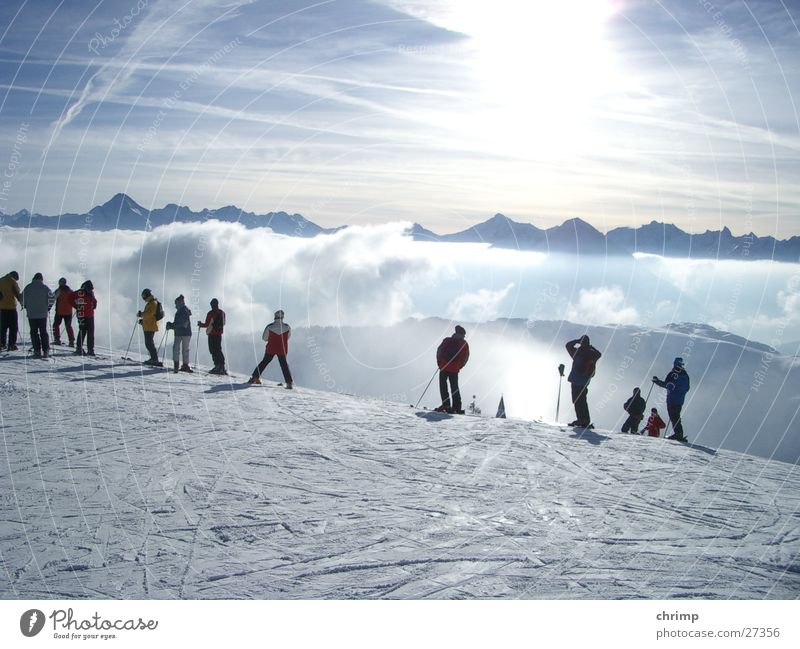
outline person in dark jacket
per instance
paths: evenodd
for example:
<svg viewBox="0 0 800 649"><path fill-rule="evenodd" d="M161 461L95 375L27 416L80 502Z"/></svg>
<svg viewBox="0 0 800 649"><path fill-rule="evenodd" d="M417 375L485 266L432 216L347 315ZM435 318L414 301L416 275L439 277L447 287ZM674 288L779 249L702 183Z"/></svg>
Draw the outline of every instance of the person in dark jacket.
<svg viewBox="0 0 800 649"><path fill-rule="evenodd" d="M173 330L174 336L173 351L174 373L181 371L191 373L193 372L189 364L191 337L192 337L191 320L191 312L185 304L185 299L183 295L179 295L175 300L176 311L174 322L166 322L166 330ZM181 356L182 354L182 364L180 364Z"/></svg>
<svg viewBox="0 0 800 649"><path fill-rule="evenodd" d="M68 343L70 347L74 347L75 343L75 337L72 325L72 315L73 311L72 306L72 289L68 286L66 278L59 278L59 285L54 293L55 303L55 315L52 328L53 338L54 345L62 345L60 334L61 324L63 322L68 338Z"/></svg>
<svg viewBox="0 0 800 649"><path fill-rule="evenodd" d="M198 321L197 324L199 328L205 328L208 338L208 346L214 365L213 369L208 372L212 374L227 375L225 367L225 357L222 350L222 336L224 331L225 321L225 312L219 308L219 301L214 297L210 302L211 309L207 314L205 322Z"/></svg>
<svg viewBox="0 0 800 649"><path fill-rule="evenodd" d="M47 358L49 354L49 338L47 322L49 311L54 302L54 297L50 288L44 284L42 273L37 272L30 283L23 289L21 297L22 306L26 311L30 329L30 334L34 358Z"/></svg>
<svg viewBox="0 0 800 649"><path fill-rule="evenodd" d="M277 357L284 377L285 386L288 390L293 388L293 379L286 358L288 351L288 343L291 333L291 327L283 321L284 317L283 310L277 310L274 315L274 321L266 327L261 337L266 343L265 355L254 370L249 380L250 384L261 384L260 377L273 357Z"/></svg>
<svg viewBox="0 0 800 649"><path fill-rule="evenodd" d="M684 367L684 360L680 357L675 357L672 369L663 381L654 376L653 383L667 390L666 400L668 416L674 432L667 439L683 442L687 442L682 425L681 413L685 398L690 388L690 381Z"/></svg>
<svg viewBox="0 0 800 649"><path fill-rule="evenodd" d="M590 344L589 335L584 335L580 338L570 341L566 345L566 349L573 361L568 380L571 384L572 401L574 405L577 419L568 425L577 427L592 427L590 414L587 400L588 386L595 373L596 365L601 356L600 352Z"/></svg>
<svg viewBox="0 0 800 649"><path fill-rule="evenodd" d="M644 416L646 405L645 401L640 395L640 388L633 388L632 396L624 403L624 409L629 415L622 427L622 433L630 432L632 434L638 434L638 428Z"/></svg>
<svg viewBox="0 0 800 649"><path fill-rule="evenodd" d="M469 346L465 339L466 330L458 324L453 335L443 340L437 349L437 365L439 369L439 384L442 403L435 411L455 414L464 414L458 381L458 375L460 371L467 363L469 359ZM448 393L448 382L450 389Z"/></svg>
<svg viewBox="0 0 800 649"><path fill-rule="evenodd" d="M76 312L79 329L76 345L75 355L84 355L83 346L84 340L87 345L87 355L95 355L94 344L94 316L97 305L97 301L93 289L93 284L90 280L86 280L77 291L73 292L71 297L72 305Z"/></svg>
<svg viewBox="0 0 800 649"><path fill-rule="evenodd" d="M21 293L18 282L20 276L15 270L0 278L0 315L0 348L15 352L18 348L16 344L18 333L18 321L17 300L21 298Z"/></svg>

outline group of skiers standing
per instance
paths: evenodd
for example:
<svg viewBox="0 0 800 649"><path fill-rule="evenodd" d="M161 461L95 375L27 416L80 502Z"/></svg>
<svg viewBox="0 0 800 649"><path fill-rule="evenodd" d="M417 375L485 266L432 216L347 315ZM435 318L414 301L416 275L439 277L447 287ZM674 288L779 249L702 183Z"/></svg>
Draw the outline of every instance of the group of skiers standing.
<svg viewBox="0 0 800 649"><path fill-rule="evenodd" d="M52 327L53 345L61 345L61 326L63 322L68 338L68 345L75 348L75 355L84 355L83 346L85 341L87 347L86 354L94 356L94 311L97 305L92 282L88 280L82 283L80 288L74 291L68 286L66 278L60 277L57 290L53 291L45 284L42 273L37 272L30 283L20 290L18 272L12 271L0 278L0 348L8 352L16 351L19 328L17 302L26 310L34 358L48 358L50 353L50 338L48 330L49 311L55 306L55 316ZM78 335L76 339L72 325L73 310L78 324Z"/></svg>
<svg viewBox="0 0 800 649"><path fill-rule="evenodd" d="M57 290L53 291L45 284L42 273L36 273L30 283L20 291L18 272L12 271L0 278L0 351L18 351L17 340L19 333L18 302L27 313L34 358L47 359L50 354L50 340L48 322L51 309L55 306L55 315L52 326L53 344L61 345L61 328L62 322L68 337L68 345L75 348L75 355L95 355L94 318L97 301L91 280L84 281L79 289L74 291L68 286L66 278L60 277ZM293 389L293 381L286 357L291 329L284 321L284 312L280 310L274 313L274 321L265 328L262 337L266 344L264 357L253 371L249 383L260 384L260 377L272 359L277 356L283 374L286 389ZM175 298L175 318L166 324L166 330L174 332L173 359L174 372L193 372L190 363L190 347L192 334L191 311L187 306L183 294ZM149 355L144 365L162 367L154 340L165 314L163 307L151 290L146 288L140 293L145 306L137 312L137 324L142 327L145 347ZM222 344L226 316L217 299L213 298L205 321L197 321L197 327L206 329L209 351L214 365L211 374L227 375ZM72 325L73 311L78 323L78 335L76 339Z"/></svg>
<svg viewBox="0 0 800 649"><path fill-rule="evenodd" d="M589 337L585 335L580 338L570 341L566 345L566 349L573 361L571 371L568 377L572 390L572 397L577 419L568 425L583 428L592 428L587 399L589 382L595 373L596 365L601 356L600 352L592 346ZM689 377L685 370L683 357L676 357L673 362L673 367L663 381L654 375L652 383L667 390L667 413L674 432L667 439L683 442L688 441L684 434L681 418L682 407L690 386ZM647 401L641 397L641 391L638 387L633 389L633 394L624 404L624 409L629 415L622 427L622 432L638 433L638 427L643 419ZM660 437L660 432L666 425L659 415L656 408L653 408L644 429L650 437Z"/></svg>
<svg viewBox="0 0 800 649"><path fill-rule="evenodd" d="M289 325L283 322L284 312L280 310L274 313L274 321L265 328L262 337L266 343L265 356L253 371L249 380L250 384L261 384L260 376L273 358L277 356L284 378L286 389L293 389L293 381L286 357L291 329ZM173 372L194 372L189 363L192 332L191 318L192 313L185 303L184 295L179 295L175 300L175 315L173 321L166 322L166 331L173 331ZM212 358L213 367L208 373L219 375L227 375L226 362L222 347L222 339L226 322L226 313L220 308L218 298L213 298L210 302L210 308L204 321L197 320L197 328L206 330L209 352ZM155 335L159 330L159 322L164 316L164 309L150 289L145 288L141 295L146 305L137 314L144 333L145 345L150 357L143 364L158 367L162 366L154 340Z"/></svg>
<svg viewBox="0 0 800 649"><path fill-rule="evenodd" d="M58 288L54 292L45 284L41 273L36 273L30 283L20 291L17 271L12 271L0 279L0 350L17 351L18 321L17 300L27 312L34 358L47 358L51 349L47 324L50 309L55 305L55 316L52 327L54 344L61 345L60 328L64 324L70 347L74 346L76 355L94 355L94 313L97 303L92 282L87 279L76 292L68 286L66 278L60 278ZM437 411L464 415L458 380L459 371L468 363L470 353L464 327L457 325L453 334L443 339L436 352L441 403ZM602 354L592 346L588 335L567 342L566 350L573 362L568 376L576 418L569 426L581 428L592 428L587 398L588 388ZM260 377L274 357L278 358L286 388L293 389L293 379L286 359L291 328L284 320L283 309L274 313L274 321L265 327L262 338L266 344L264 356L252 373L248 383L261 384ZM668 439L686 442L680 413L690 384L682 358L676 357L671 370L663 380L653 376L652 383L667 390L667 413L674 432ZM166 324L166 331L173 331L173 372L193 372L189 362L192 331L190 311L182 294L175 298L175 318ZM154 339L164 315L163 307L151 290L146 288L140 294L146 305L136 314L142 328L149 357L143 364L162 367ZM206 329L209 351L214 365L209 374L227 375L221 337L227 320L215 297L204 321L197 321L197 327ZM623 406L628 415L621 431L637 434L647 406L638 386ZM653 407L644 429L651 436L658 437L665 424ZM76 340L72 326L73 310L78 323L78 335Z"/></svg>
<svg viewBox="0 0 800 649"><path fill-rule="evenodd" d="M436 357L439 376L441 404L435 411L464 415L457 375L469 360L469 345L465 339L466 331L461 325L457 325L453 334L442 341L437 349ZM593 428L587 400L589 385L595 374L597 363L603 354L592 345L587 334L566 343L566 350L573 362L567 380L571 385L571 396L577 418L568 425L578 428ZM681 418L681 412L685 397L690 387L689 377L685 370L683 358L677 356L674 360L672 369L663 380L653 376L652 383L667 390L667 412L674 432L667 439L683 442L688 441L684 434ZM637 434L639 425L643 419L647 401L641 397L641 390L637 387L623 406L628 415L621 431ZM644 429L649 436L660 437L660 432L666 425L659 416L656 408L653 408Z"/></svg>

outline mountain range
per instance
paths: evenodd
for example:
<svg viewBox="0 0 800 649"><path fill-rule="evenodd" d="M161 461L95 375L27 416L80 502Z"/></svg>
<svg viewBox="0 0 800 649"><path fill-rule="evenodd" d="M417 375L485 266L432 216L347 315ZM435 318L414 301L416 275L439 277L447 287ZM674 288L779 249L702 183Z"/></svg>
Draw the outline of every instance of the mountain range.
<svg viewBox="0 0 800 649"><path fill-rule="evenodd" d="M407 233L418 241L486 243L499 248L590 255L629 255L635 253L647 253L673 257L749 260L764 259L797 263L800 259L800 235L780 241L771 236L760 237L753 234L734 236L728 227L699 234L690 234L671 224L654 221L636 228L626 227L615 228L605 234L580 218L569 219L559 226L543 229L529 223L517 222L499 213L486 221L455 233L439 235L415 222ZM204 222L214 220L240 223L248 228L267 227L279 234L306 238L335 232L347 226L324 228L298 214L289 214L283 211L260 214L245 211L233 205L196 212L187 207L171 203L160 209L148 210L123 193L118 193L107 202L83 214L68 213L55 216L47 216L23 210L11 215L2 214L2 224L11 227L56 229L129 230L146 230L176 222Z"/></svg>

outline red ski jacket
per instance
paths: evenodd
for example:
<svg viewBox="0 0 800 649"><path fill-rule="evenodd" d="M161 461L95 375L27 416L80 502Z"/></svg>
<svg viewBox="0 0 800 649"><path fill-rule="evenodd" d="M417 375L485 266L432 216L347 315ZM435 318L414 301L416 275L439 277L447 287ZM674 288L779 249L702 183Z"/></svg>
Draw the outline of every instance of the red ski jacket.
<svg viewBox="0 0 800 649"><path fill-rule="evenodd" d="M201 327L207 328L207 336L221 336L223 333L225 322L225 312L218 308L217 309L213 309L208 312L205 322L198 325Z"/></svg>
<svg viewBox="0 0 800 649"><path fill-rule="evenodd" d="M665 422L661 419L659 415L655 414L651 414L645 426L648 436L656 437L660 437L660 430L666 427Z"/></svg>
<svg viewBox="0 0 800 649"><path fill-rule="evenodd" d="M63 316L71 316L73 307L72 300L73 291L67 286L62 286L55 290L56 302L56 314Z"/></svg>
<svg viewBox="0 0 800 649"><path fill-rule="evenodd" d="M459 338L454 335L443 340L437 350L437 365L441 371L458 373L467 363L469 358L469 347L467 342L463 338Z"/></svg>
<svg viewBox="0 0 800 649"><path fill-rule="evenodd" d="M262 336L266 343L266 353L273 356L286 356L288 352L288 341L291 334L291 328L281 320L276 320L266 327Z"/></svg>
<svg viewBox="0 0 800 649"><path fill-rule="evenodd" d="M93 318L96 306L97 306L97 301L92 290L80 289L71 294L72 305L75 309L77 318Z"/></svg>

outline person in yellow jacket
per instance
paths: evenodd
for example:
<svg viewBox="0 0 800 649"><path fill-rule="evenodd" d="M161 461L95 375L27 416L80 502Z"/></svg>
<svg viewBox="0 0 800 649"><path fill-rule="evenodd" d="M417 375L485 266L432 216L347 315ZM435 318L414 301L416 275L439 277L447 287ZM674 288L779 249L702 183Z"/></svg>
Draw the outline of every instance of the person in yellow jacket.
<svg viewBox="0 0 800 649"><path fill-rule="evenodd" d="M163 366L158 357L158 353L154 341L155 334L159 329L159 302L148 288L142 291L141 297L145 302L144 310L138 312L139 322L143 329L144 334L145 346L150 356L148 360L144 361L144 365ZM163 318L163 307L160 312Z"/></svg>
<svg viewBox="0 0 800 649"><path fill-rule="evenodd" d="M19 348L16 346L18 331L18 319L17 300L21 298L21 291L18 283L19 275L15 270L0 278L0 349L4 348L8 351L15 351Z"/></svg>

